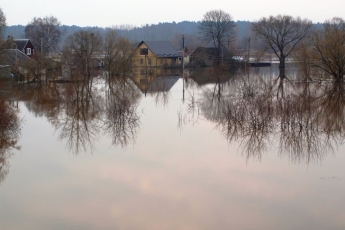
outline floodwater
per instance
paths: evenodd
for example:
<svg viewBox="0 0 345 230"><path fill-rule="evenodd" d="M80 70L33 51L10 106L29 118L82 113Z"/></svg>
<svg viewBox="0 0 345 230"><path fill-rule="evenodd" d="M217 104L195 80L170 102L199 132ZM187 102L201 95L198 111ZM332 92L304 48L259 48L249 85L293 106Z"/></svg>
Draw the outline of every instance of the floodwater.
<svg viewBox="0 0 345 230"><path fill-rule="evenodd" d="M81 229L85 230L136 229L275 229L303 229L308 230L345 229L345 131L345 87L331 83L303 84L294 80L294 68L290 68L291 82L274 82L276 74L275 67L252 69L250 74L226 74L211 70L189 72L187 81L178 76L161 77L159 72L148 76L146 71L141 71L131 79L106 85L102 79L95 79L92 90L80 96L80 89L72 84L26 85L13 89L15 95L6 95L6 100L2 100L0 108L1 120L9 124L2 131L0 157L0 229L12 230Z"/></svg>

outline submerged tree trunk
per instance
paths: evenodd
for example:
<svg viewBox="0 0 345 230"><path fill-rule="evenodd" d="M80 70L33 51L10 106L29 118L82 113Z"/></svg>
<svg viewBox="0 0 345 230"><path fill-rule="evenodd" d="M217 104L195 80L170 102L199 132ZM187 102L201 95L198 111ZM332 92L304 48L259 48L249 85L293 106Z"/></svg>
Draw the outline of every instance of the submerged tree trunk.
<svg viewBox="0 0 345 230"><path fill-rule="evenodd" d="M341 72L336 78L336 82L343 82L344 78L344 76Z"/></svg>
<svg viewBox="0 0 345 230"><path fill-rule="evenodd" d="M280 61L279 66L279 78L284 78L286 77L285 72L285 57L280 57L279 60Z"/></svg>

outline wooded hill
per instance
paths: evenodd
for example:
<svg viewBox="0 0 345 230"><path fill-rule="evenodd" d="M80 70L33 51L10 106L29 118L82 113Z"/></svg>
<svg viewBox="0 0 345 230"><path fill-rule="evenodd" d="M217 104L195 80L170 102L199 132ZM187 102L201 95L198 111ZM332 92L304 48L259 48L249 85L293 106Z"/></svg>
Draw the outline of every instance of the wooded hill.
<svg viewBox="0 0 345 230"><path fill-rule="evenodd" d="M182 34L185 38L185 48L194 49L198 46L202 45L201 41L198 38L198 28L200 21L196 22L188 21L177 22L167 23L169 22L148 25L150 24L143 25L139 27L130 25L115 25L114 27L120 36L122 36L128 39L134 43L137 43L143 40L167 40L171 42L174 47L178 50L182 48ZM240 43L241 39L250 36L250 21L236 21L236 29L235 33L237 38L235 44ZM102 35L108 28L98 27L81 27L74 25L70 26L62 25L61 29L64 33L61 44L70 35L79 30L90 29L98 30ZM25 38L25 26L21 25L15 25L11 26L8 26L5 31L5 37L11 36L17 39L21 38Z"/></svg>
<svg viewBox="0 0 345 230"><path fill-rule="evenodd" d="M143 40L168 40L178 50L182 50L182 34L185 38L185 47L192 50L199 46L206 46L200 40L198 34L198 26L200 25L200 21L183 21L178 23L174 22L171 23L167 22L148 25L150 24L143 25L139 27L131 25L115 25L114 27L120 36L122 36L128 39L132 42L136 44ZM239 49L243 49L246 45L248 38L252 36L251 31L251 22L247 21L237 21L235 30L236 36L236 40L231 42L231 45ZM91 29L97 30L103 35L108 28L98 27L81 27L74 25L70 26L62 25L61 29L64 33L61 43L62 44L67 37L77 31ZM25 38L25 26L21 25L17 25L13 26L8 26L5 31L5 37L11 36L17 39L21 38ZM323 25L319 23L314 25L315 27L319 27Z"/></svg>

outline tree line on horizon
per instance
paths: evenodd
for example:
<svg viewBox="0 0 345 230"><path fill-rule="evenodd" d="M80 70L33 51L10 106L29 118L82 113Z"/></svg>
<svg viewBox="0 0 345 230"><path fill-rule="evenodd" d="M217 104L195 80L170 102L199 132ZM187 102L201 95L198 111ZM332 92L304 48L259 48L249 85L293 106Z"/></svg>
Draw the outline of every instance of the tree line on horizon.
<svg viewBox="0 0 345 230"><path fill-rule="evenodd" d="M130 40L131 42L138 43L144 40L151 40L149 41L161 40L170 41L176 50L182 49L182 35L186 37L185 46L192 50L202 43L198 38L198 28L200 25L200 21L183 21L181 22L161 22L157 24L144 25L139 27L127 24L125 25L116 25L112 27L82 27L75 25L67 26L69 25L61 25L59 26L62 32L61 43L70 35L80 30L87 30L91 29L99 31L101 34L105 34L106 30L112 28L121 36ZM12 26L7 26L4 32L5 37L10 36L17 39L26 38L25 31L26 26L22 25L10 25ZM250 36L250 29L251 23L248 21L236 21L236 28L237 40L240 41L244 38Z"/></svg>

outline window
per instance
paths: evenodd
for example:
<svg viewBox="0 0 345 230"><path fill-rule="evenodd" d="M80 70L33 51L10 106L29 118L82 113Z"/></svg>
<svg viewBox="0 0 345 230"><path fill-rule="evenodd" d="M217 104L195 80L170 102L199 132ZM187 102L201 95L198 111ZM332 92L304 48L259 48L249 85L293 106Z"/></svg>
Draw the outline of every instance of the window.
<svg viewBox="0 0 345 230"><path fill-rule="evenodd" d="M31 48L27 48L27 53L26 51L27 55L31 55Z"/></svg>
<svg viewBox="0 0 345 230"><path fill-rule="evenodd" d="M148 64L151 65L151 59L148 59Z"/></svg>
<svg viewBox="0 0 345 230"><path fill-rule="evenodd" d="M140 59L140 64L143 64L143 59Z"/></svg>
<svg viewBox="0 0 345 230"><path fill-rule="evenodd" d="M140 51L140 55L148 55L148 49L146 48L141 48Z"/></svg>

